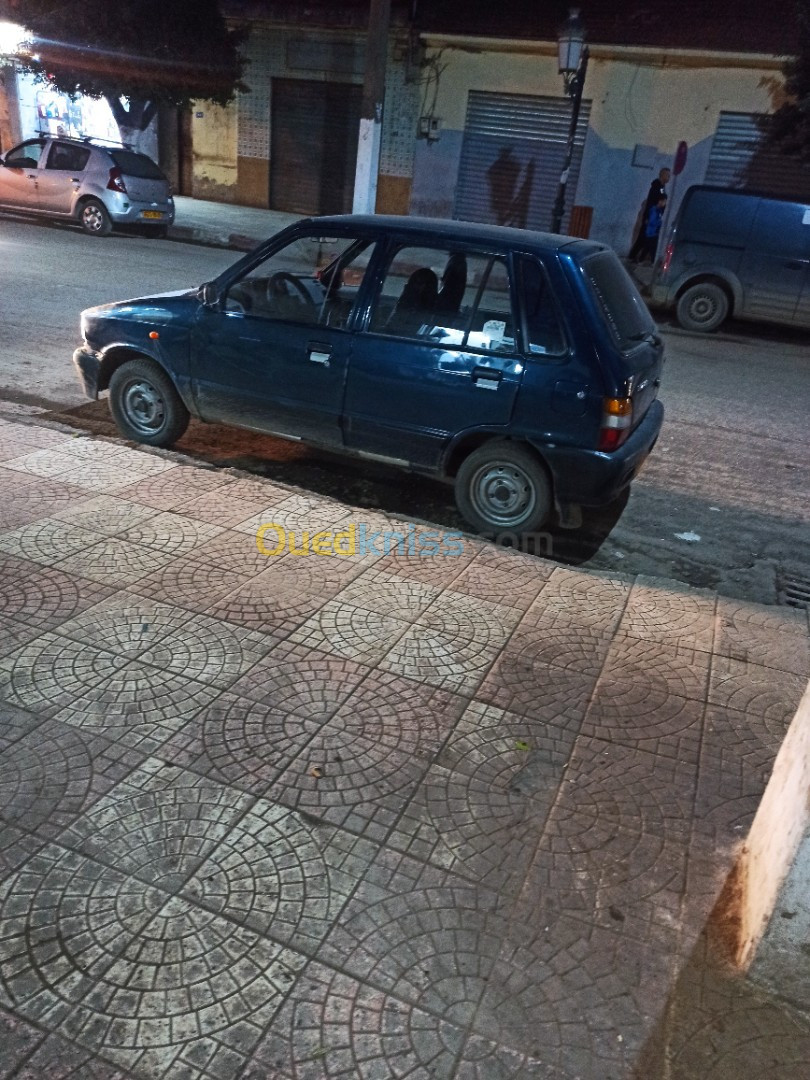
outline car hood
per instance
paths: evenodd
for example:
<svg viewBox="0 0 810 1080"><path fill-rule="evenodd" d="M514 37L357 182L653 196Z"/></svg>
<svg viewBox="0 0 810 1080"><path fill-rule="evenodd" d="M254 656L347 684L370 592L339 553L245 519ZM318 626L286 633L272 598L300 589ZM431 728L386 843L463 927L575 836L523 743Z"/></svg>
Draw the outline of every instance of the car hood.
<svg viewBox="0 0 810 1080"><path fill-rule="evenodd" d="M106 319L124 319L128 322L145 322L162 324L187 318L198 309L197 288L179 290L126 300L112 302L85 309L82 313L83 323Z"/></svg>

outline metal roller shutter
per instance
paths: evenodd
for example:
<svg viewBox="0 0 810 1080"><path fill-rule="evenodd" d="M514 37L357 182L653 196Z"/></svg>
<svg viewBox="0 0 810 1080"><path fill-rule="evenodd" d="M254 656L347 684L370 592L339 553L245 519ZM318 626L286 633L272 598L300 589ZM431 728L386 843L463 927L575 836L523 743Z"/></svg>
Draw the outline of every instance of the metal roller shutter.
<svg viewBox="0 0 810 1080"><path fill-rule="evenodd" d="M459 219L547 230L551 228L552 214L565 154L571 116L571 102L560 98L470 91L464 133L454 214ZM568 180L563 231L567 231L572 206L574 201L590 112L590 101L583 101L576 131L574 153Z"/></svg>
<svg viewBox="0 0 810 1080"><path fill-rule="evenodd" d="M352 207L362 90L360 85L302 80L272 79L272 110L270 180L270 208L301 214L326 214L350 212Z"/></svg>
<svg viewBox="0 0 810 1080"><path fill-rule="evenodd" d="M764 140L770 118L765 114L721 112L708 163L705 182L731 188L738 188L767 192L777 195L796 196L810 201L810 167L803 165L796 160L764 147Z"/></svg>

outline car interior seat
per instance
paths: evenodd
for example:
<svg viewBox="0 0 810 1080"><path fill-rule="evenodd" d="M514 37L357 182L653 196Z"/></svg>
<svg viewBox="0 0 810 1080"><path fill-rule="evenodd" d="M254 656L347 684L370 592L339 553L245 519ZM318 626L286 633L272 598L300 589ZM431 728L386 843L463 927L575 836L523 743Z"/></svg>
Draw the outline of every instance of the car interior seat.
<svg viewBox="0 0 810 1080"><path fill-rule="evenodd" d="M420 268L410 275L392 313L385 326L385 333L415 335L423 325L432 322L438 298L438 278L434 271L428 268Z"/></svg>

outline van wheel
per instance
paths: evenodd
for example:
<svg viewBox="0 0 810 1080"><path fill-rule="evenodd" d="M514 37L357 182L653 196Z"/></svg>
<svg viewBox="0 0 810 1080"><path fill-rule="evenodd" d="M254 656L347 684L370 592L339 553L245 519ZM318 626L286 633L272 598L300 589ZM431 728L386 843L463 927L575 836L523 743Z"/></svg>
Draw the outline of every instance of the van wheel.
<svg viewBox="0 0 810 1080"><path fill-rule="evenodd" d="M81 206L79 213L79 221L84 231L92 235L101 236L108 236L112 230L111 220L103 204L95 199L87 199Z"/></svg>
<svg viewBox="0 0 810 1080"><path fill-rule="evenodd" d="M725 320L729 312L729 299L722 287L712 282L700 282L686 289L677 301L676 314L678 322L684 329L702 332L710 332L716 330Z"/></svg>
<svg viewBox="0 0 810 1080"><path fill-rule="evenodd" d="M167 447L177 441L188 428L189 413L170 380L156 363L144 358L132 360L121 365L111 376L109 402L112 415L118 428L126 438L152 446Z"/></svg>
<svg viewBox="0 0 810 1080"><path fill-rule="evenodd" d="M553 505L550 481L544 467L538 458L527 448L507 442L493 442L483 446L469 455L461 464L455 482L455 497L458 508L464 518L476 531L484 533L511 531L530 533L539 529L549 517Z"/></svg>

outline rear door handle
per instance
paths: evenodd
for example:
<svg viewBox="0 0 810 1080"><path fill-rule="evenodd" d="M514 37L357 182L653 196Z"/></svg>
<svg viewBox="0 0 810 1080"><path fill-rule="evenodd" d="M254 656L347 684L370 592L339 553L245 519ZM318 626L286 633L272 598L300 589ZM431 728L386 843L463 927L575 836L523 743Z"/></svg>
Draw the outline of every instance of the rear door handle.
<svg viewBox="0 0 810 1080"><path fill-rule="evenodd" d="M476 366L473 370L472 375L473 381L475 386L482 389L496 390L503 377L503 373L499 370L481 366Z"/></svg>
<svg viewBox="0 0 810 1080"><path fill-rule="evenodd" d="M308 359L312 362L325 367L330 367L331 352L322 347L314 346L310 346L308 353Z"/></svg>

